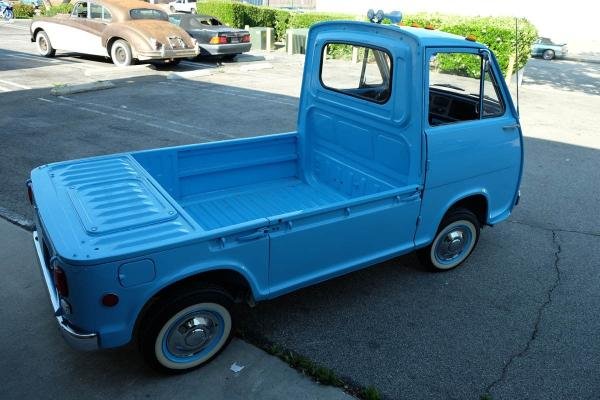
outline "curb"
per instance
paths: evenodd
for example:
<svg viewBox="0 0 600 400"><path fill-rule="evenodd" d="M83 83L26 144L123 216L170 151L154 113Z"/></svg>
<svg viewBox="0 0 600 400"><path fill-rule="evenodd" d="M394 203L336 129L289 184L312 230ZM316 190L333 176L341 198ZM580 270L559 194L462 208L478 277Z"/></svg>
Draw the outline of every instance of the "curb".
<svg viewBox="0 0 600 400"><path fill-rule="evenodd" d="M205 69L189 71L179 72L172 72L167 75L167 79L171 80L182 79L191 79L197 77L203 77L212 75L220 71L216 69Z"/></svg>
<svg viewBox="0 0 600 400"><path fill-rule="evenodd" d="M19 214L2 207L0 207L0 218L4 219L13 224L30 232L34 230L35 226L34 222Z"/></svg>
<svg viewBox="0 0 600 400"><path fill-rule="evenodd" d="M58 86L51 89L50 93L55 96L60 96L91 91L110 89L116 86L110 81L98 81L96 82L82 84Z"/></svg>
<svg viewBox="0 0 600 400"><path fill-rule="evenodd" d="M252 64L241 66L239 69L240 71L245 72L261 70L266 69L272 69L273 65L270 63L255 63L257 64Z"/></svg>

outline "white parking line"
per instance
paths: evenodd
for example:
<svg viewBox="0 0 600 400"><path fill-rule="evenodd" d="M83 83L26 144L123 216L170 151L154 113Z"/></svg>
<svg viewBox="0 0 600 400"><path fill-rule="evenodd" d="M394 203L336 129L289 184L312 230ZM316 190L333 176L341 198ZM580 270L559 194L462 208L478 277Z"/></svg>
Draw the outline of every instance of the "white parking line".
<svg viewBox="0 0 600 400"><path fill-rule="evenodd" d="M37 98L38 100L50 103L54 103L54 101L48 99L42 98Z"/></svg>
<svg viewBox="0 0 600 400"><path fill-rule="evenodd" d="M166 122L170 124L181 125L187 128L197 131L201 129L196 126L188 125L171 120L166 120L157 116L126 110L121 108L108 106L101 104L72 99L64 96L58 96L57 98L65 101L55 103L61 106L72 106L66 102L73 103L84 104L91 107L101 108L112 111L111 113L105 113L96 109L78 106L77 108L86 111L104 115L123 120L132 121L155 128L168 131L187 136L208 141L215 140L214 136L220 136L226 138L233 138L233 136L222 133L214 133L205 131L209 136L171 128L160 123ZM139 118L129 118L121 115L117 115L118 112L131 114ZM147 119L156 121L158 122L146 122Z"/></svg>
<svg viewBox="0 0 600 400"><path fill-rule="evenodd" d="M188 81L185 84L177 82L170 81L168 82L158 82L163 84L179 86L188 88L192 85L199 86L203 90L215 93L223 94L245 98L252 99L256 99L273 103L297 107L298 104L295 102L291 102L287 101L268 98L266 94L254 94L244 93L240 90L236 89L220 89L212 88L210 84L202 83L197 83ZM251 92L251 88L247 91Z"/></svg>
<svg viewBox="0 0 600 400"><path fill-rule="evenodd" d="M5 84L15 86L15 87L28 90L32 88L31 87L24 85L8 81L0 79L0 82Z"/></svg>

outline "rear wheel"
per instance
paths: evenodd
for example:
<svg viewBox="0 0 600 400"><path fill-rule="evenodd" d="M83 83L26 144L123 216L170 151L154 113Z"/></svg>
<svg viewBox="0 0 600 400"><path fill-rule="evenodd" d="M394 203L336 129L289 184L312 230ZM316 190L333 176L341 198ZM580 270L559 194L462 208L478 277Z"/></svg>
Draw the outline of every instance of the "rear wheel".
<svg viewBox="0 0 600 400"><path fill-rule="evenodd" d="M555 56L555 52L552 50L549 49L544 51L542 56L544 60L552 60Z"/></svg>
<svg viewBox="0 0 600 400"><path fill-rule="evenodd" d="M132 53L131 49L129 45L125 40L120 39L115 41L111 47L111 58L114 64L119 67L132 65L133 60Z"/></svg>
<svg viewBox="0 0 600 400"><path fill-rule="evenodd" d="M434 271L446 271L455 268L468 258L477 244L480 234L480 225L478 219L470 210L459 208L449 212L444 218L432 243L428 246L418 251L417 253L422 264Z"/></svg>
<svg viewBox="0 0 600 400"><path fill-rule="evenodd" d="M39 55L46 57L54 57L55 53L55 49L52 46L49 37L45 31L39 31L36 36L36 42L38 49Z"/></svg>
<svg viewBox="0 0 600 400"><path fill-rule="evenodd" d="M232 303L232 298L225 290L217 286L209 285L197 286L168 297L151 308L140 328L139 343L141 352L148 363L154 368L164 372L184 372L201 366L207 363L219 354L230 342L233 325L230 310Z"/></svg>
<svg viewBox="0 0 600 400"><path fill-rule="evenodd" d="M8 9L4 11L4 19L7 21L11 21L9 20L13 19L14 15L12 10L8 10Z"/></svg>

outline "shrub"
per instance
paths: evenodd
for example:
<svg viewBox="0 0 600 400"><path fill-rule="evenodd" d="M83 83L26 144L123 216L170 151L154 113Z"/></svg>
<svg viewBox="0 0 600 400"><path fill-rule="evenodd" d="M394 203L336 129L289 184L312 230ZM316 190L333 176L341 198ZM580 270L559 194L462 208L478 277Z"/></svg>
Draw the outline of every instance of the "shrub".
<svg viewBox="0 0 600 400"><path fill-rule="evenodd" d="M478 41L487 45L495 54L504 74L507 70L510 58L515 54L515 19L508 17L465 17L434 14L416 14L406 16L403 20L404 25L411 25L416 24L422 27L429 26L439 30L463 36L474 35ZM518 50L519 54L518 65L519 69L525 66L529 58L531 45L537 37L537 31L534 25L522 17L518 22ZM445 64L440 66L444 70L452 66Z"/></svg>
<svg viewBox="0 0 600 400"><path fill-rule="evenodd" d="M45 9L44 10L43 14L46 16L53 16L57 14L69 14L71 13L73 8L73 4L69 3L64 3L59 5L55 5Z"/></svg>
<svg viewBox="0 0 600 400"><path fill-rule="evenodd" d="M13 13L15 18L31 18L33 17L35 12L35 8L31 5L24 4L20 3L15 3L13 6Z"/></svg>
<svg viewBox="0 0 600 400"><path fill-rule="evenodd" d="M513 18L507 17L468 17L438 14L419 13L405 16L401 25L425 27L436 29L461 36L474 35L478 41L485 44L495 53L503 73L506 73L510 58L515 54L515 22ZM246 25L253 26L271 27L275 29L276 40L283 39L288 28L307 28L318 22L343 19L355 19L353 15L329 13L298 13L275 9L267 7L255 6L237 2L212 0L197 3L198 13L213 15L225 23L232 26L242 28ZM517 68L523 68L529 57L531 45L537 36L536 27L522 17L519 21L518 49L519 53ZM475 65L464 66L462 61L460 66L452 64L451 59L447 59L440 63L440 68L446 72L454 69L469 70L478 69ZM347 57L347 48L339 56Z"/></svg>

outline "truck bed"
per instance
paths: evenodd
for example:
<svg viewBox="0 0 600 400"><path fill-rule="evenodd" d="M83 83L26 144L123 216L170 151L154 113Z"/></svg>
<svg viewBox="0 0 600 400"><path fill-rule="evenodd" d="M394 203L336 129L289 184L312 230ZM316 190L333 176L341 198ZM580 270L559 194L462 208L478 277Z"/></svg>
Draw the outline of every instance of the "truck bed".
<svg viewBox="0 0 600 400"><path fill-rule="evenodd" d="M205 230L211 230L241 223L269 216L273 216L317 208L345 200L344 196L323 185L317 184L310 185L297 178L287 178L218 191L187 199L179 203Z"/></svg>

